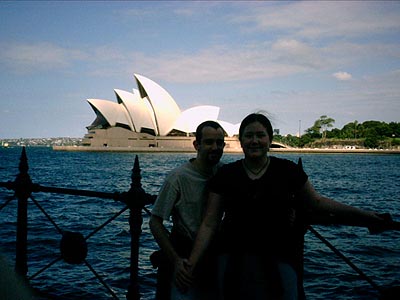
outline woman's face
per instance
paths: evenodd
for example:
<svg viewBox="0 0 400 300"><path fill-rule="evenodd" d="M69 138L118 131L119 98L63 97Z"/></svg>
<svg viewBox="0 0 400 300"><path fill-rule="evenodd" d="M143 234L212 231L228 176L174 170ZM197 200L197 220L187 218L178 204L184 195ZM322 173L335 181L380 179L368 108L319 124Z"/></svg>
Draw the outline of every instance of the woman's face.
<svg viewBox="0 0 400 300"><path fill-rule="evenodd" d="M266 129L260 122L256 121L256 122L251 123L244 128L243 134L240 141L245 157L252 158L257 158L265 156L269 150L269 148L271 143L270 138L268 134Z"/></svg>

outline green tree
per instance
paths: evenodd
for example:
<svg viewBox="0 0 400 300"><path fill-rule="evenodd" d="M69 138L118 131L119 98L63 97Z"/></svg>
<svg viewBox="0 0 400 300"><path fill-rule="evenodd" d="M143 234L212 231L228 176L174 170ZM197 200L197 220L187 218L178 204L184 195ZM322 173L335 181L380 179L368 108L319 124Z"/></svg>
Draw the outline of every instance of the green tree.
<svg viewBox="0 0 400 300"><path fill-rule="evenodd" d="M391 122L390 124L389 122L389 127L391 131L391 137L400 137L400 123Z"/></svg>
<svg viewBox="0 0 400 300"><path fill-rule="evenodd" d="M375 135L376 137L380 139L384 137L391 137L392 133L392 131L389 125L384 122L376 121L366 121L361 125L363 125L364 133L364 137L371 136L371 134Z"/></svg>
<svg viewBox="0 0 400 300"><path fill-rule="evenodd" d="M308 144L309 144L314 140L310 134L305 134L301 136L299 140L299 147L301 147L301 148Z"/></svg>
<svg viewBox="0 0 400 300"><path fill-rule="evenodd" d="M341 138L357 138L359 134L358 135L359 127L360 127L357 120L353 122L351 122L349 123L344 126L341 131Z"/></svg>
<svg viewBox="0 0 400 300"><path fill-rule="evenodd" d="M326 138L326 134L327 128L333 127L333 123L336 121L332 118L328 118L325 114L318 119L314 122L314 125L310 128L305 131L313 137L321 137L324 139Z"/></svg>
<svg viewBox="0 0 400 300"><path fill-rule="evenodd" d="M367 127L365 130L365 137L364 146L368 148L377 148L379 144L379 136L375 127L375 126L371 127Z"/></svg>
<svg viewBox="0 0 400 300"><path fill-rule="evenodd" d="M329 118L325 115L324 115L320 117L319 121L322 133L322 138L325 139L326 139L326 133L327 129L333 127L333 123L336 121L332 118Z"/></svg>
<svg viewBox="0 0 400 300"><path fill-rule="evenodd" d="M338 138L336 139L344 138L341 130L336 128L332 129L331 131L327 131L326 133L326 137L329 138Z"/></svg>

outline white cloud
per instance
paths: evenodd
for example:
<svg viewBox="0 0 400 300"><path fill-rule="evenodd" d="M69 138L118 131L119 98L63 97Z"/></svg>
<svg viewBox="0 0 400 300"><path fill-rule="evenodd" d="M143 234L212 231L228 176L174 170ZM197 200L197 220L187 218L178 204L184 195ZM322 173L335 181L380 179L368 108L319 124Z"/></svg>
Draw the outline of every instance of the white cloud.
<svg viewBox="0 0 400 300"><path fill-rule="evenodd" d="M201 82L221 82L279 77L299 73L309 68L301 62L296 61L296 57L292 58L288 55L283 58L284 54L268 47L258 46L232 49L233 48L223 46L200 50L196 53L167 53L156 56L152 56L141 54L135 54L134 64L141 72L146 74L151 78L162 78L169 81L192 83Z"/></svg>
<svg viewBox="0 0 400 300"><path fill-rule="evenodd" d="M248 8L245 13L238 16L232 16L231 21L235 23L243 24L246 30L261 31L276 31L287 34L295 35L299 37L315 39L316 38L339 37L343 38L381 33L389 30L394 31L399 30L398 14L399 2L393 2L367 1L363 2L357 1L298 1L283 5L262 5L244 6ZM385 15L384 19L381 15Z"/></svg>
<svg viewBox="0 0 400 300"><path fill-rule="evenodd" d="M18 43L2 44L1 47L3 49L0 55L0 61L16 72L30 72L40 70L49 70L67 67L71 65L71 61L76 60L81 60L88 57L80 50L64 48L51 43L44 42L42 43Z"/></svg>
<svg viewBox="0 0 400 300"><path fill-rule="evenodd" d="M333 73L332 76L341 81L346 81L352 79L352 75L347 72L340 71L340 72Z"/></svg>

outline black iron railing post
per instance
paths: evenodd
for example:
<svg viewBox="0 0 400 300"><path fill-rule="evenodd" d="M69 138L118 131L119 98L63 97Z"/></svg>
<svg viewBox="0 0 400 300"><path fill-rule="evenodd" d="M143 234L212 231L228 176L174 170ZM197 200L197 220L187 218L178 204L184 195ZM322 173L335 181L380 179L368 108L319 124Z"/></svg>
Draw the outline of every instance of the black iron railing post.
<svg viewBox="0 0 400 300"><path fill-rule="evenodd" d="M128 196L126 200L125 200L130 209L129 221L131 238L131 246L130 269L130 284L128 288L127 297L128 300L139 300L141 296L139 290L138 276L139 266L139 253L140 237L142 230L143 219L142 215L142 211L147 202L148 196L143 189L141 183L141 172L138 157L136 155L131 178L132 180L131 187L126 196Z"/></svg>
<svg viewBox="0 0 400 300"><path fill-rule="evenodd" d="M28 173L28 162L25 147L23 147L20 159L19 168L19 173L16 178L14 182L14 187L15 195L18 199L17 220L16 248L16 254L15 269L18 274L25 279L28 271L27 260L27 218L28 198L30 197L32 190L32 182Z"/></svg>

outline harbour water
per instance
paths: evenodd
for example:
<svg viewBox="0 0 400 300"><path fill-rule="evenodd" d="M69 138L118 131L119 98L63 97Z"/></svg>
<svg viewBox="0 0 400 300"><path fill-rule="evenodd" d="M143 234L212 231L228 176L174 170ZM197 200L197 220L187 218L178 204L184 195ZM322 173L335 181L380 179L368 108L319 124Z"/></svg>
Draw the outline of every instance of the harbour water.
<svg viewBox="0 0 400 300"><path fill-rule="evenodd" d="M342 202L367 209L390 213L394 219L400 221L400 155L354 154L317 154L276 153L272 154L295 161L301 156L304 168L313 184L319 192ZM54 151L50 148L28 147L27 152L30 176L34 183L49 186L108 192L123 192L129 190L131 173L136 153L76 152ZM318 231L380 287L400 286L400 232L391 231L371 236L366 229L342 226L313 226ZM308 231L305 237L305 275L304 284L307 298L312 300L341 299L377 299L377 291ZM120 299L125 299L129 278L130 237L127 211L88 240L88 262ZM91 232L124 207L122 203L102 199L54 194L37 193L32 195L61 229L80 232L85 236ZM69 265L60 260L31 281L32 285L53 299L111 299L111 296L86 265ZM28 209L28 276L32 275L59 256L60 234L31 200ZM147 193L156 194L169 171L194 155L181 153L138 153L143 187ZM149 231L147 214L143 212L144 219L140 255L140 286L143 300L155 299L156 270L152 268L149 257L157 247ZM17 201L12 201L0 211L0 253L14 265ZM18 173L18 164L22 148L0 148L0 182L13 181ZM13 196L13 192L0 187L0 206ZM222 161L227 162L241 158L241 154L225 154Z"/></svg>

